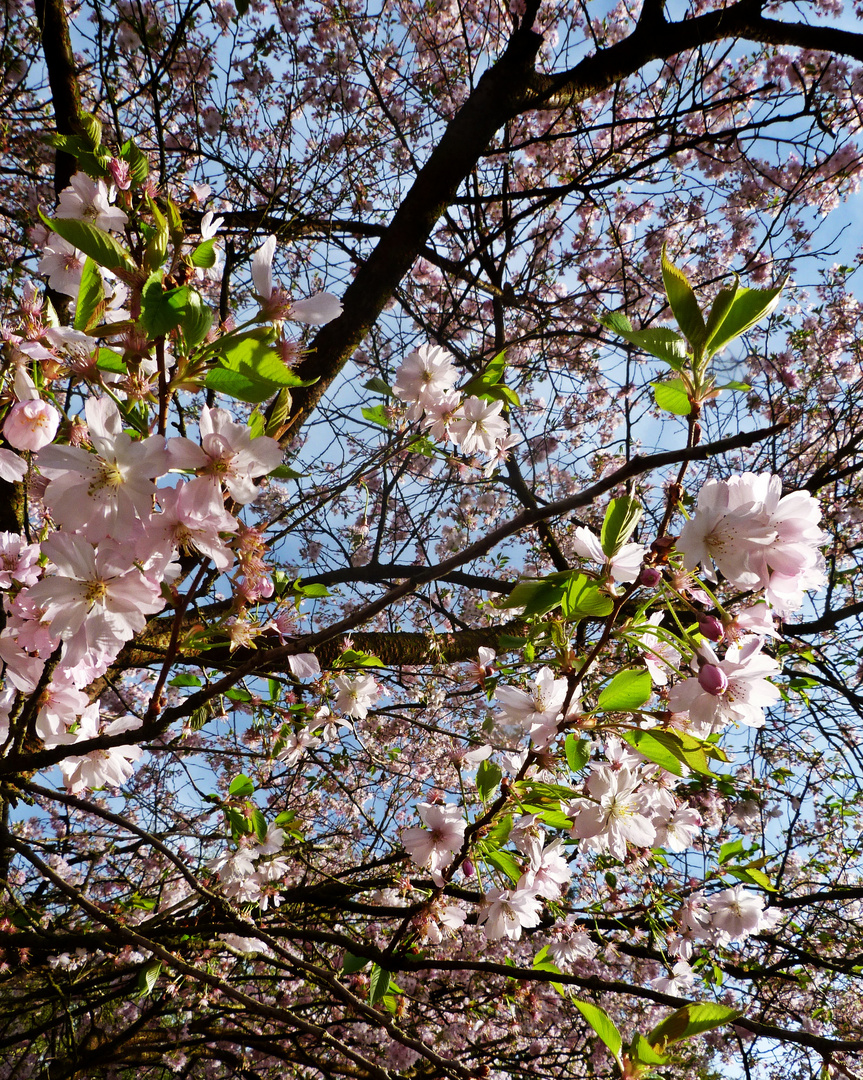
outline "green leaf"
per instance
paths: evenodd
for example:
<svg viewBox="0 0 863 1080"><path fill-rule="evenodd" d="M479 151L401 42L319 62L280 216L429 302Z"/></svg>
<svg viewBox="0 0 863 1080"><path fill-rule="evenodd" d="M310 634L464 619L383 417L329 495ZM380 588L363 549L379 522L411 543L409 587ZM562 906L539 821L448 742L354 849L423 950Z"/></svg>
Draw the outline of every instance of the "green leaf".
<svg viewBox="0 0 863 1080"><path fill-rule="evenodd" d="M706 332L704 321L694 292L685 274L668 259L664 245L662 251L662 273L664 286L673 314L685 336L693 347L697 348L703 343Z"/></svg>
<svg viewBox="0 0 863 1080"><path fill-rule="evenodd" d="M389 989L390 983L390 973L382 968L378 964L373 963L371 971L369 986L369 1003L373 1006L377 1004L385 995Z"/></svg>
<svg viewBox="0 0 863 1080"><path fill-rule="evenodd" d="M736 866L724 866L723 873L731 876L743 882L758 886L769 892L776 892L777 890L767 875L756 866L748 866L744 867Z"/></svg>
<svg viewBox="0 0 863 1080"><path fill-rule="evenodd" d="M130 255L113 236L101 229L86 222L75 219L50 219L40 210L40 218L46 226L91 258L100 266L110 270L131 272L136 269L135 264Z"/></svg>
<svg viewBox="0 0 863 1080"><path fill-rule="evenodd" d="M363 388L382 394L389 397L394 397L394 392L388 383L379 377L374 377L363 384Z"/></svg>
<svg viewBox="0 0 863 1080"><path fill-rule="evenodd" d="M726 317L739 291L739 276L734 274L734 284L730 287L721 289L717 294L712 305L707 321L704 346L709 355L710 344L717 331Z"/></svg>
<svg viewBox="0 0 863 1080"><path fill-rule="evenodd" d="M601 532L601 547L607 558L611 559L629 539L636 527L642 515L642 507L638 500L630 496L624 496L610 501L605 515Z"/></svg>
<svg viewBox="0 0 863 1080"><path fill-rule="evenodd" d="M138 998L144 998L150 996L154 989L162 969L162 962L157 960L152 960L146 964L139 974L137 986Z"/></svg>
<svg viewBox="0 0 863 1080"><path fill-rule="evenodd" d="M574 576L567 582L562 599L562 613L567 620L578 621L587 618L602 618L610 614L614 606L613 600L597 586L593 580L580 573Z"/></svg>
<svg viewBox="0 0 863 1080"><path fill-rule="evenodd" d="M714 331L707 343L706 353L710 356L719 353L730 343L772 312L776 307L786 282L784 280L778 287L771 289L738 289L736 294L724 318Z"/></svg>
<svg viewBox="0 0 863 1080"><path fill-rule="evenodd" d="M699 740L682 733L653 728L648 732L630 733L632 738L625 736L628 742L652 760L678 775L682 775L679 769L672 768L663 761L658 760L661 754L656 745L659 744L679 762L696 772L715 778L716 774L711 771L708 763L704 744Z"/></svg>
<svg viewBox="0 0 863 1080"><path fill-rule="evenodd" d="M241 337L229 339L221 354L221 362L224 367L255 381L265 381L271 384L270 397L281 387L303 387L313 385L318 379L303 380L287 367L276 350L269 345L270 333L257 330Z"/></svg>
<svg viewBox="0 0 863 1080"><path fill-rule="evenodd" d="M727 862L736 855L740 854L744 849L745 844L742 838L725 843L721 846L717 862L721 865Z"/></svg>
<svg viewBox="0 0 863 1080"><path fill-rule="evenodd" d="M210 370L205 377L204 383L207 388L235 399L253 404L260 404L272 397L275 393L275 389L272 384L251 378L223 367L217 367Z"/></svg>
<svg viewBox="0 0 863 1080"><path fill-rule="evenodd" d="M212 309L204 303L199 293L193 289L189 289L185 308L180 325L187 348L192 349L206 338L214 319L214 314Z"/></svg>
<svg viewBox="0 0 863 1080"><path fill-rule="evenodd" d="M628 319L619 312L610 312L599 319L600 323L639 349L664 361L675 370L681 370L685 363L687 353L685 340L673 330L663 327L647 328L635 332Z"/></svg>
<svg viewBox="0 0 863 1080"><path fill-rule="evenodd" d="M97 367L102 370L124 375L127 373L127 368L122 356L113 350L105 348L100 348L98 353L97 362Z"/></svg>
<svg viewBox="0 0 863 1080"><path fill-rule="evenodd" d="M346 974L351 974L361 970L369 964L369 960L356 956L346 950L343 958L342 971Z"/></svg>
<svg viewBox="0 0 863 1080"><path fill-rule="evenodd" d="M102 140L102 124L94 114L81 112L78 117L78 121L91 148L94 149L100 147Z"/></svg>
<svg viewBox="0 0 863 1080"><path fill-rule="evenodd" d="M710 1002L687 1005L673 1013L650 1031L647 1036L648 1041L652 1046L667 1045L732 1022L744 1014L740 1011L730 1007Z"/></svg>
<svg viewBox="0 0 863 1080"><path fill-rule="evenodd" d="M233 798L246 798L252 795L255 790L253 781L242 773L232 780L228 790L229 796Z"/></svg>
<svg viewBox="0 0 863 1080"><path fill-rule="evenodd" d="M715 389L722 390L726 389L745 392L751 390L751 385L737 380L732 380L717 387Z"/></svg>
<svg viewBox="0 0 863 1080"><path fill-rule="evenodd" d="M274 438L278 437L287 421L292 407L292 396L290 390L284 386L278 393L272 404L268 409L266 425L263 433ZM286 478L298 478L301 474L293 470L287 470L291 475ZM285 465L279 468L287 468Z"/></svg>
<svg viewBox="0 0 863 1080"><path fill-rule="evenodd" d="M502 777L502 769L496 764L488 760L484 760L480 764L477 771L476 784L481 799L486 803L498 786Z"/></svg>
<svg viewBox="0 0 863 1080"><path fill-rule="evenodd" d="M163 290L163 275L161 271L153 271L142 288L140 322L149 338L153 339L165 336L180 325L185 315L190 293L189 287L185 286L167 291Z"/></svg>
<svg viewBox="0 0 863 1080"><path fill-rule="evenodd" d="M505 608L524 607L524 615L527 617L545 614L560 605L563 598L563 589L560 585L544 580L524 580L517 583L513 589L505 599L498 602L498 606Z"/></svg>
<svg viewBox="0 0 863 1080"><path fill-rule="evenodd" d="M208 721L216 716L224 715L224 704L220 696L217 699L205 702L202 706L192 712L189 719L189 728L193 731L197 731L203 728Z"/></svg>
<svg viewBox="0 0 863 1080"><path fill-rule="evenodd" d="M168 223L155 201L147 195L146 202L149 210L153 217L155 225L149 232L144 254L144 269L154 270L162 266L166 259L170 235Z"/></svg>
<svg viewBox="0 0 863 1080"><path fill-rule="evenodd" d="M573 1003L593 1030L618 1061L622 1044L622 1037L615 1024L604 1010L596 1005L573 998Z"/></svg>
<svg viewBox="0 0 863 1080"><path fill-rule="evenodd" d="M622 739L641 753L649 760L677 776L683 775L683 770L680 758L649 731L635 730L623 733Z"/></svg>
<svg viewBox="0 0 863 1080"><path fill-rule="evenodd" d="M131 180L137 185L142 185L149 175L149 160L145 153L141 151L133 139L129 139L119 151L119 157L129 163Z"/></svg>
<svg viewBox="0 0 863 1080"><path fill-rule="evenodd" d="M484 859L507 877L511 881L516 885L523 873L522 869L516 860L509 852L503 851L493 851L482 854Z"/></svg>
<svg viewBox="0 0 863 1080"><path fill-rule="evenodd" d="M668 1056L657 1052L647 1039L641 1033L636 1033L633 1038L627 1055L638 1065L654 1065L665 1064L668 1060Z"/></svg>
<svg viewBox="0 0 863 1080"><path fill-rule="evenodd" d="M267 475L276 479L290 479L295 480L301 478L307 474L296 471L287 465L283 465L278 467Z"/></svg>
<svg viewBox="0 0 863 1080"><path fill-rule="evenodd" d="M652 696L652 685L649 672L644 668L624 670L616 675L600 694L597 705L600 710L612 712L626 712L640 709Z"/></svg>
<svg viewBox="0 0 863 1080"><path fill-rule="evenodd" d="M574 735L571 733L566 736L564 747L567 760L570 770L575 773L580 772L586 765L590 757L591 745L588 740L577 740Z"/></svg>
<svg viewBox="0 0 863 1080"><path fill-rule="evenodd" d="M172 687L200 687L203 681L197 676L186 673L180 673L170 680L168 685Z"/></svg>
<svg viewBox="0 0 863 1080"><path fill-rule="evenodd" d="M262 812L256 808L253 813L251 820L254 832L258 839L263 844L266 840L268 829L268 824Z"/></svg>
<svg viewBox="0 0 863 1080"><path fill-rule="evenodd" d="M77 300L73 326L76 330L85 331L100 323L105 310L103 282L96 263L92 258L88 257L85 262L82 273Z"/></svg>
<svg viewBox="0 0 863 1080"><path fill-rule="evenodd" d="M651 383L654 393L656 402L659 408L677 415L688 415L691 411L691 404L686 386L681 379L671 379L658 382Z"/></svg>
<svg viewBox="0 0 863 1080"><path fill-rule="evenodd" d="M339 667L384 667L383 661L375 655L366 653L360 650L351 649L347 649L343 651L335 662L334 666ZM308 589L325 588L324 586L313 586L307 586ZM326 592L318 595L330 595Z"/></svg>
<svg viewBox="0 0 863 1080"><path fill-rule="evenodd" d="M190 260L193 266L198 268L209 269L215 265L217 258L215 247L216 241L215 236L201 242L190 255Z"/></svg>
<svg viewBox="0 0 863 1080"><path fill-rule="evenodd" d="M362 416L368 421L381 427L389 429L392 426L390 420L386 413L385 407L381 404L370 407L363 407L361 410Z"/></svg>

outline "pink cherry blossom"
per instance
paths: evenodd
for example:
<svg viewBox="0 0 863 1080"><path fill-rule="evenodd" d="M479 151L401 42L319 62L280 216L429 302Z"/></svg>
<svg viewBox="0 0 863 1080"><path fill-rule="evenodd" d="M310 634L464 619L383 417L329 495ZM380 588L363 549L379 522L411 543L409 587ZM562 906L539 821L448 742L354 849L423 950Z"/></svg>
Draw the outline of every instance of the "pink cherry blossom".
<svg viewBox="0 0 863 1080"><path fill-rule="evenodd" d="M439 887L444 883L440 872L450 865L456 852L460 850L464 841L466 824L459 807L449 804L420 803L417 808L421 819L426 828L412 827L403 829L400 834L402 843L416 865L430 870L433 879Z"/></svg>
<svg viewBox="0 0 863 1080"><path fill-rule="evenodd" d="M197 446L188 439L174 438L168 442L168 451L172 467L197 470L201 478L191 483L206 485L213 500L221 506L220 480L225 485L232 499L242 505L252 502L259 493L254 478L270 473L282 463L283 452L277 441L265 435L253 439L247 426L234 421L226 410L203 406L199 421L201 446Z"/></svg>
<svg viewBox="0 0 863 1080"><path fill-rule="evenodd" d="M619 583L633 582L637 578L647 549L642 545L636 543L624 544L610 560L603 552L599 538L587 528L577 526L573 531L573 536L570 546L575 554L604 566L612 580Z"/></svg>
<svg viewBox="0 0 863 1080"><path fill-rule="evenodd" d="M640 778L625 769L614 770L606 767L595 769L586 784L590 799L580 799L569 805L567 812L573 819L572 836L588 842L585 846L609 853L622 862L625 857L628 842L643 848L655 844L656 828L645 814L643 802L639 795Z"/></svg>
<svg viewBox="0 0 863 1080"><path fill-rule="evenodd" d="M418 420L426 409L433 410L445 399L448 407L453 401L447 396L457 381L458 374L453 364L451 354L439 346L425 345L407 356L397 370L393 391L398 398L411 406L408 412L409 419Z"/></svg>
<svg viewBox="0 0 863 1080"><path fill-rule="evenodd" d="M121 745L90 752L82 756L71 756L62 760L60 766L64 783L71 794L104 786L119 787L133 774L135 762L143 755L139 745ZM101 728L99 720L99 706L95 703L84 710L75 738L78 743L100 735L113 735L126 731L133 731L139 727L141 722L139 718L131 716L116 720Z"/></svg>
<svg viewBox="0 0 863 1080"><path fill-rule="evenodd" d="M503 401L488 402L476 397L468 397L456 412L449 426L451 440L459 446L465 454L471 454L479 451L488 454L494 453L497 444L509 436L508 426L500 415L503 407Z"/></svg>
<svg viewBox="0 0 863 1080"><path fill-rule="evenodd" d="M523 928L532 928L540 923L541 901L535 893L523 890L510 891L493 888L486 894L484 903L477 919L478 924L483 926L485 936L490 940L498 940L504 938L516 941L520 939Z"/></svg>
<svg viewBox="0 0 863 1080"><path fill-rule="evenodd" d="M162 436L151 436L142 440L133 440L123 429L123 422L116 404L108 397L88 399L85 408L90 435L95 454L74 446L48 446L40 451L37 462L41 471L52 480L43 498L56 522L67 528L77 530L94 540L108 536L122 541L133 531L137 520L149 518L156 487L152 480L167 471L169 462Z"/></svg>
<svg viewBox="0 0 863 1080"><path fill-rule="evenodd" d="M51 443L57 432L61 418L59 413L50 403L40 400L24 400L14 404L7 415L3 428L3 433L10 445L20 450L37 451Z"/></svg>
<svg viewBox="0 0 863 1080"><path fill-rule="evenodd" d="M334 681L334 686L338 692L335 701L336 709L344 715L361 719L366 717L370 708L374 706L380 693L380 688L372 676L364 673L352 678L345 675L337 677Z"/></svg>
<svg viewBox="0 0 863 1080"><path fill-rule="evenodd" d="M753 727L761 727L764 723L764 707L774 704L781 698L778 688L766 680L779 673L780 667L776 661L762 653L762 639L749 637L742 645L732 644L721 661L705 642L699 650L710 668L715 669L708 680L710 689L706 689L700 677L691 677L671 688L668 707L675 713L689 712L690 721L706 735L731 723L739 723Z"/></svg>

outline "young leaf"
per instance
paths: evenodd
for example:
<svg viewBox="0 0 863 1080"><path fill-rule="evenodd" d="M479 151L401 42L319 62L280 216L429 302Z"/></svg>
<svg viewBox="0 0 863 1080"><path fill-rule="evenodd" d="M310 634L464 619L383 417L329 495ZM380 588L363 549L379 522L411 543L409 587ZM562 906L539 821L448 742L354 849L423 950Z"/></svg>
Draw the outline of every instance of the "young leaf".
<svg viewBox="0 0 863 1080"><path fill-rule="evenodd" d="M665 327L647 328L639 331L633 330L630 321L621 312L608 312L599 319L599 323L638 348L666 362L675 370L681 370L684 365L687 354L685 340L673 330Z"/></svg>
<svg viewBox="0 0 863 1080"><path fill-rule="evenodd" d="M682 776L684 771L679 757L660 741L654 737L650 731L635 730L623 733L621 738L649 760L677 776Z"/></svg>
<svg viewBox="0 0 863 1080"><path fill-rule="evenodd" d="M245 798L251 796L255 791L254 783L245 774L240 774L232 780L228 790L229 796L233 798Z"/></svg>
<svg viewBox="0 0 863 1080"><path fill-rule="evenodd" d="M615 1024L604 1010L596 1005L573 998L573 1003L593 1030L618 1061L622 1044L622 1037Z"/></svg>
<svg viewBox="0 0 863 1080"><path fill-rule="evenodd" d="M105 310L103 282L96 263L89 256L84 263L79 289L73 325L75 330L86 331L100 322Z"/></svg>
<svg viewBox="0 0 863 1080"><path fill-rule="evenodd" d="M646 1037L636 1032L629 1047L628 1055L633 1062L638 1065L657 1065L666 1063L668 1059L667 1055L658 1053L650 1043Z"/></svg>
<svg viewBox="0 0 863 1080"><path fill-rule="evenodd" d="M606 512L601 531L601 546L603 552L610 560L629 539L635 529L642 514L642 508L638 500L630 496L625 496L611 500Z"/></svg>
<svg viewBox="0 0 863 1080"><path fill-rule="evenodd" d="M511 881L516 885L522 875L522 870L515 858L508 852L503 851L493 851L482 854L484 859L507 877Z"/></svg>
<svg viewBox="0 0 863 1080"><path fill-rule="evenodd" d="M648 701L652 694L652 685L649 672L644 668L624 670L616 675L600 694L597 705L600 710L614 712L625 712L639 709Z"/></svg>
<svg viewBox="0 0 863 1080"><path fill-rule="evenodd" d="M688 415L691 411L691 404L686 386L681 379L671 379L663 381L651 383L654 393L657 406L662 409L677 415Z"/></svg>
<svg viewBox="0 0 863 1080"><path fill-rule="evenodd" d="M374 377L363 384L363 388L382 394L389 397L395 396L389 384L379 377Z"/></svg>
<svg viewBox="0 0 863 1080"><path fill-rule="evenodd" d="M772 312L777 305L785 284L784 280L778 287L771 289L739 289L724 319L708 341L706 351L709 356L717 354L734 340Z"/></svg>
<svg viewBox="0 0 863 1080"><path fill-rule="evenodd" d="M665 290L674 316L688 341L695 349L701 345L705 337L706 327L695 294L684 273L669 260L663 245L662 256L662 273Z"/></svg>
<svg viewBox="0 0 863 1080"><path fill-rule="evenodd" d="M499 601L499 606L506 608L523 607L525 616L542 615L560 606L563 595L563 590L561 586L546 580L525 580L517 583L505 600Z"/></svg>
<svg viewBox="0 0 863 1080"><path fill-rule="evenodd" d="M75 247L91 258L100 266L113 271L135 271L135 265L130 255L113 236L98 227L77 219L49 219L40 209L39 214L45 225Z"/></svg>
<svg viewBox="0 0 863 1080"><path fill-rule="evenodd" d="M704 1002L687 1005L673 1013L650 1031L647 1036L648 1041L652 1046L667 1045L732 1022L744 1014L739 1010L711 1002Z"/></svg>
<svg viewBox="0 0 863 1080"><path fill-rule="evenodd" d="M383 969L377 964L373 964L370 977L369 988L369 1003L373 1006L377 1004L386 994L389 989L390 983L390 973Z"/></svg>
<svg viewBox="0 0 863 1080"><path fill-rule="evenodd" d="M362 407L361 413L364 418L370 422L378 426L389 429L391 427L391 423L382 404L370 407Z"/></svg>
<svg viewBox="0 0 863 1080"><path fill-rule="evenodd" d="M611 612L614 605L613 600L596 585L593 580L581 573L570 578L565 586L561 603L563 617L572 621L579 621L585 618L602 618Z"/></svg>
<svg viewBox="0 0 863 1080"><path fill-rule="evenodd" d="M577 740L571 732L566 738L564 746L568 765L571 771L575 773L580 772L586 765L590 757L591 743L587 740Z"/></svg>
<svg viewBox="0 0 863 1080"><path fill-rule="evenodd" d="M477 773L476 783L478 792L483 802L487 801L499 785L502 775L502 769L496 764L488 760L485 760L480 763Z"/></svg>
<svg viewBox="0 0 863 1080"><path fill-rule="evenodd" d="M212 267L216 264L215 238L212 237L199 244L191 254L190 260L194 267L207 269Z"/></svg>
<svg viewBox="0 0 863 1080"><path fill-rule="evenodd" d="M364 968L370 961L346 951L343 958L342 969L343 973L348 974L354 973Z"/></svg>
<svg viewBox="0 0 863 1080"><path fill-rule="evenodd" d="M209 371L204 380L204 384L207 388L232 398L252 404L260 404L272 397L275 393L275 389L272 384L250 378L236 371L229 370L223 367L216 367Z"/></svg>
<svg viewBox="0 0 863 1080"><path fill-rule="evenodd" d="M137 987L139 998L144 998L149 996L153 991L155 987L162 968L162 962L157 960L151 960L141 971L139 975Z"/></svg>

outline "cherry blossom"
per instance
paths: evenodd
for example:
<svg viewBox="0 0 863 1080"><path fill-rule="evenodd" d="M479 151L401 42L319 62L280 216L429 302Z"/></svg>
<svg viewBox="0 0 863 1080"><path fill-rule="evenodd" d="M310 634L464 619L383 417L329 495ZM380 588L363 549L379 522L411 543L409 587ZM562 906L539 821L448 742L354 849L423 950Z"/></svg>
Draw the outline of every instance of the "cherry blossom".
<svg viewBox="0 0 863 1080"><path fill-rule="evenodd" d="M364 719L376 702L380 693L380 689L374 678L370 675L363 673L351 678L343 674L334 680L334 685L338 691L335 703L337 710L346 716Z"/></svg>
<svg viewBox="0 0 863 1080"><path fill-rule="evenodd" d="M456 412L449 426L449 438L459 446L465 454L471 454L477 451L492 454L498 444L508 436L509 430L507 425L500 415L503 405L502 401L487 402L477 397L468 397Z"/></svg>
<svg viewBox="0 0 863 1080"><path fill-rule="evenodd" d="M571 549L579 556L604 566L612 580L619 583L634 582L638 576L646 549L643 545L635 543L624 544L609 560L604 553L598 537L588 529L583 527L576 527L573 531L573 537L570 542Z"/></svg>
<svg viewBox="0 0 863 1080"><path fill-rule="evenodd" d="M483 906L478 916L478 924L482 925L485 936L490 940L497 940L505 938L515 941L521 939L522 928L530 928L539 925L541 910L541 902L536 893L524 890L501 890L493 887L486 893Z"/></svg>
<svg viewBox="0 0 863 1080"><path fill-rule="evenodd" d="M780 695L778 688L767 680L780 672L779 663L762 653L762 639L748 637L742 645L733 644L727 649L724 659L720 660L705 642L700 648L702 662L701 671L707 668L707 674L688 678L671 688L668 704L673 711L679 713L688 712L690 720L698 730L708 734L731 723L739 723L753 727L762 727L765 721L763 708L778 702Z"/></svg>
<svg viewBox="0 0 863 1080"><path fill-rule="evenodd" d="M408 416L410 420L419 420L424 410L435 410L441 402L447 402L447 407L453 402L449 394L458 378L451 354L441 347L426 345L408 355L398 369L392 391L396 396L410 405Z"/></svg>
<svg viewBox="0 0 863 1080"><path fill-rule="evenodd" d="M463 844L466 824L459 808L450 804L438 804L422 803L416 808L426 828L412 827L402 829L400 836L401 842L417 866L429 869L433 880L439 886L443 885L442 871L448 867Z"/></svg>

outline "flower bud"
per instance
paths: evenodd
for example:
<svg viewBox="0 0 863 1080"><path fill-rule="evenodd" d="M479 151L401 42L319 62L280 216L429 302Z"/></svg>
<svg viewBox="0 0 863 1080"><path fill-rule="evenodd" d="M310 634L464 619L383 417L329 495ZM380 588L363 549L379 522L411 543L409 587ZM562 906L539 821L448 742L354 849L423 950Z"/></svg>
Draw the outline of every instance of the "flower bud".
<svg viewBox="0 0 863 1080"><path fill-rule="evenodd" d="M699 616L698 629L702 636L711 641L718 642L722 640L725 635L725 629L723 623L716 617L711 615L703 614Z"/></svg>
<svg viewBox="0 0 863 1080"><path fill-rule="evenodd" d="M469 878L473 876L475 872L474 866L471 860L466 858L462 865L462 870L465 877Z"/></svg>
<svg viewBox="0 0 863 1080"><path fill-rule="evenodd" d="M661 570L655 567L647 566L643 566L640 572L638 580L640 585L650 588L655 588L662 579L662 574Z"/></svg>
<svg viewBox="0 0 863 1080"><path fill-rule="evenodd" d="M728 686L728 678L725 672L720 668L710 663L702 665L698 675L698 680L699 684L704 691L711 695L719 697L725 692Z"/></svg>

